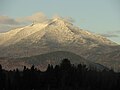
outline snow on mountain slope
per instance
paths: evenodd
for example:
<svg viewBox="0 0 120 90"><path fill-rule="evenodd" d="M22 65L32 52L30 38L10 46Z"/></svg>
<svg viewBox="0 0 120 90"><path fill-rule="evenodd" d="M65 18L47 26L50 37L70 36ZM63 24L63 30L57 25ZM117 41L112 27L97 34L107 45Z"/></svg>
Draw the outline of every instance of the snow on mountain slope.
<svg viewBox="0 0 120 90"><path fill-rule="evenodd" d="M31 25L21 28L16 29L5 33L2 33L0 36L0 57L21 57L36 55L53 51L59 51L57 50L64 51L71 51L75 53L87 52L88 50L101 46L113 46L117 45L116 43L112 42L104 37L89 32L78 28L71 23L65 19L58 17L44 22L42 23L34 23Z"/></svg>
<svg viewBox="0 0 120 90"><path fill-rule="evenodd" d="M21 28L20 28L13 30L10 31L6 33L3 33L0 38L0 45L5 46L7 46L11 44L15 44L15 43L19 42L24 39L25 40L26 38L26 40L28 39L34 42L36 42L40 40L43 36L48 39L46 40L49 42L50 40L50 42L52 41L58 43L64 44L69 43L74 43L74 42L82 44L82 43L86 43L101 44L114 45L114 43L107 39L99 35L96 35L84 30L82 30L74 26L66 20L65 20L62 18L56 18L48 22L36 24L32 24L32 25Z"/></svg>
<svg viewBox="0 0 120 90"><path fill-rule="evenodd" d="M42 23L34 23L25 27L12 30L8 32L4 33L0 33L0 57L20 58L23 57L29 57L37 55L39 55L52 52L61 51L65 51L72 52L85 58L89 59L89 60L94 62L98 62L104 65L104 56L102 56L107 54L105 53L113 52L119 48L120 48L120 46L104 37L90 32L79 28L75 26L70 22L65 19L58 17L57 18L51 19ZM114 62L112 61L110 62L106 62L109 63ZM111 59L114 60L114 59L115 58ZM119 66L118 64L117 68ZM100 58L101 57L103 58Z"/></svg>
<svg viewBox="0 0 120 90"><path fill-rule="evenodd" d="M0 38L0 45L2 45L7 46L11 44L15 44L15 43L20 41L20 40L25 38L30 35L38 31L39 31L46 26L48 25L46 24L42 23L44 24L35 24L37 25L32 24L32 25L21 28L20 28L13 30L10 31L6 33L3 33L1 37Z"/></svg>
<svg viewBox="0 0 120 90"><path fill-rule="evenodd" d="M11 30L10 32L2 33L1 32L0 39L0 45L8 40L13 37L15 37L13 36L23 28L18 28L20 29Z"/></svg>

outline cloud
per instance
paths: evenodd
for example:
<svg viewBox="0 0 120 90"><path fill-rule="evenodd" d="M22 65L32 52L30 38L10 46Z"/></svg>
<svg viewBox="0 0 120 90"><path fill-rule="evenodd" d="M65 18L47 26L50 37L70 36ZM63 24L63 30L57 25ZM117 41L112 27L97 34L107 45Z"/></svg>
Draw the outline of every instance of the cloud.
<svg viewBox="0 0 120 90"><path fill-rule="evenodd" d="M0 24L13 25L18 25L20 23L18 22L17 21L13 19L8 17L9 16L0 16Z"/></svg>
<svg viewBox="0 0 120 90"><path fill-rule="evenodd" d="M0 16L0 32L5 32L12 29L16 28L21 26L21 24L14 19L7 16Z"/></svg>
<svg viewBox="0 0 120 90"><path fill-rule="evenodd" d="M114 33L120 33L120 30L115 30L117 31L113 32Z"/></svg>
<svg viewBox="0 0 120 90"><path fill-rule="evenodd" d="M35 22L39 23L37 22L42 22L46 20L47 20L47 18L43 13L39 12L34 14L33 15L21 18L16 19L16 21L17 21L21 23L29 23Z"/></svg>
<svg viewBox="0 0 120 90"><path fill-rule="evenodd" d="M2 32L6 32L12 29L18 28L23 26L19 25L0 25L0 34Z"/></svg>
<svg viewBox="0 0 120 90"><path fill-rule="evenodd" d="M113 30L115 31L110 31L106 33L113 34L119 34L120 32L120 30Z"/></svg>
<svg viewBox="0 0 120 90"><path fill-rule="evenodd" d="M75 21L72 17L62 17L58 15L55 15L51 18L55 19L53 18L61 18L68 21L72 23L76 22Z"/></svg>
<svg viewBox="0 0 120 90"><path fill-rule="evenodd" d="M110 38L114 37L118 37L120 36L116 34L112 34L106 33L108 34L101 34L102 36L107 37L112 37Z"/></svg>
<svg viewBox="0 0 120 90"><path fill-rule="evenodd" d="M37 23L42 22L46 20L47 20L47 18L43 13L39 12L34 14L33 15L21 18L18 18L14 19L7 16L0 16L0 32L5 32L10 30L13 29L24 26L31 23L36 22Z"/></svg>
<svg viewBox="0 0 120 90"><path fill-rule="evenodd" d="M102 36L110 38L120 37L120 30L115 30L117 31L110 31L100 35L102 35Z"/></svg>

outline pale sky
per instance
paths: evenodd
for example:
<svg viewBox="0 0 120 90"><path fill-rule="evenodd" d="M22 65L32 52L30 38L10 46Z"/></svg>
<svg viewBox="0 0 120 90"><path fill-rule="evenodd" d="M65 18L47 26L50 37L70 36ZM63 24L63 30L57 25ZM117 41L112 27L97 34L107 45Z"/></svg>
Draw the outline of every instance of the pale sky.
<svg viewBox="0 0 120 90"><path fill-rule="evenodd" d="M20 18L27 20L25 21L29 21L36 16L46 17L44 16L46 16L50 18L56 15L58 15L64 17L69 17L73 18L75 22L74 22L76 26L78 26L83 29L96 33L101 34L116 42L120 44L120 0L0 0L0 32L6 31L10 27L14 28L15 26L19 27L19 23L15 20L22 19ZM38 13L40 14L35 14Z"/></svg>

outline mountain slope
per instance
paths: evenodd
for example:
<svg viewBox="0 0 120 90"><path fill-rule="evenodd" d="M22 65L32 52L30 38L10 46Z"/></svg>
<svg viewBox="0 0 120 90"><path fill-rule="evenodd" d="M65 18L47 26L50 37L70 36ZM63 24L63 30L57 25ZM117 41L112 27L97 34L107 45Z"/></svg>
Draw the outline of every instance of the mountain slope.
<svg viewBox="0 0 120 90"><path fill-rule="evenodd" d="M46 39L46 37L48 42L50 41L54 41L54 43L67 44L71 43L72 41L72 43L75 42L73 43L83 44L87 43L92 44L90 43L95 44L100 44L104 45L102 44L110 45L114 45L116 44L107 39L99 35L96 35L87 31L80 29L76 27L72 24L65 20L61 18L56 18L52 20L51 20L48 22L40 23L36 24L32 24L32 25L21 28L20 28L13 30L10 31L6 33L3 33L0 38L0 45L5 46L6 46L17 43L18 42L20 42L24 40L31 40L32 43L36 42L36 43L43 38Z"/></svg>
<svg viewBox="0 0 120 90"><path fill-rule="evenodd" d="M116 71L120 71L120 50L115 50L117 51L109 52L111 53L102 54L98 56L97 63L103 64L103 65L113 69ZM104 61L103 62L103 60L104 60Z"/></svg>
<svg viewBox="0 0 120 90"><path fill-rule="evenodd" d="M87 66L89 68L91 68L99 70L107 69L107 68L99 64L94 63L87 60L80 56L70 52L62 51L55 51L57 52L53 52L39 55L35 56L20 58L13 59L11 58L5 58L1 59L3 58L0 59L0 63L2 63L3 67L4 68L9 70L17 68L22 69L24 65L25 66L30 67L33 65L37 66L36 67L41 69L44 70L46 69L48 64L57 65L61 63L61 60L65 59L69 59L71 62L71 63L76 65L79 64L83 64ZM10 62L7 62L8 61Z"/></svg>
<svg viewBox="0 0 120 90"><path fill-rule="evenodd" d="M42 23L34 23L28 26L9 31L10 32L2 33L0 35L0 57L14 58L18 58L29 57L42 54L51 53L49 52L63 51L72 52L85 58L85 59L105 65L104 62L106 58L104 58L104 55L108 53L113 52L119 49L120 51L120 46L104 37L78 28L68 21L62 18L58 17L44 22ZM106 62L109 63L114 62L114 58L110 61L112 62ZM119 65L116 66L119 67Z"/></svg>
<svg viewBox="0 0 120 90"><path fill-rule="evenodd" d="M62 18L57 18L50 20L43 23L33 24L32 25L21 28L15 29L1 35L0 36L0 53L4 54L0 57L20 57L36 55L53 51L61 50L66 51L64 50L70 51L74 51L74 52L75 53L79 52L73 50L76 49L76 50L78 49L83 52L84 52L87 50L101 46L105 47L106 46L113 46L118 44L112 42L104 37L100 36L101 35L96 35L87 31L80 29L72 24L66 20ZM41 53L39 51L40 49ZM32 52L33 50L33 54ZM37 51L39 52L36 52Z"/></svg>

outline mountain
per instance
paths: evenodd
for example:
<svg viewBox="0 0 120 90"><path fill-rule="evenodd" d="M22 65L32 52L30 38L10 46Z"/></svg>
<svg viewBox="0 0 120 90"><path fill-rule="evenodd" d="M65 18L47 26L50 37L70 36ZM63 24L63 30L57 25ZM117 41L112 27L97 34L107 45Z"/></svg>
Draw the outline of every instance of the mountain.
<svg viewBox="0 0 120 90"><path fill-rule="evenodd" d="M115 43L114 43L104 37L100 36L101 35L96 35L87 31L80 29L79 28L74 26L73 24L62 18L56 18L42 23L34 24L21 28L16 29L5 33L2 33L0 36L0 44L1 50L0 48L0 53L2 53L1 57L22 57L36 55L53 51L63 50L64 51L73 51L78 53L80 49L83 52L87 50L101 46L105 47L108 46L113 46L117 44Z"/></svg>
<svg viewBox="0 0 120 90"><path fill-rule="evenodd" d="M83 57L88 60L97 63L95 62L99 63L98 62L104 65L104 56L102 56L108 53L116 51L120 46L104 37L90 32L79 28L77 27L67 20L63 18L59 17L46 21L41 23L34 23L30 25L26 26L22 28L15 29L5 33L1 33L0 36L0 57L13 58L17 58L30 57L34 56L58 51L64 51L71 52ZM101 61L97 60L101 57L102 59Z"/></svg>
<svg viewBox="0 0 120 90"><path fill-rule="evenodd" d="M98 55L98 57L96 63L102 64L103 65L109 68L111 68L115 70L116 71L120 71L120 51L118 48L118 50L107 53L102 53L104 54ZM97 55L96 54L96 56L97 56ZM103 60L104 60L104 61L103 62Z"/></svg>
<svg viewBox="0 0 120 90"><path fill-rule="evenodd" d="M42 70L46 70L46 69L48 65L48 64L57 65L61 63L61 60L65 59L69 59L70 60L72 64L76 65L79 64L86 65L89 70L89 68L93 69L100 70L100 71L105 69L107 70L109 69L99 64L92 62L89 61L80 56L70 52L62 51L55 51L57 52L53 52L39 55L29 57L19 58L0 58L0 62L3 66L4 69L10 70L17 69L15 68L23 69L23 66L26 66L30 68L33 64L34 65L38 68Z"/></svg>

